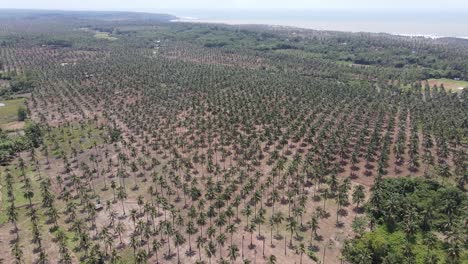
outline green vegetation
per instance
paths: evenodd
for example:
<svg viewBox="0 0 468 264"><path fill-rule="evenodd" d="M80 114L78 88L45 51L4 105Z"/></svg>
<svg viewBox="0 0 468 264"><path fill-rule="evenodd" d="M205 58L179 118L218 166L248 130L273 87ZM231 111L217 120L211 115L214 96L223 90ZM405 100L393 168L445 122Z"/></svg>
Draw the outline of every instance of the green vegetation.
<svg viewBox="0 0 468 264"><path fill-rule="evenodd" d="M112 36L107 32L99 32L95 34L94 37L98 39L103 39L113 41L119 39L117 38Z"/></svg>
<svg viewBox="0 0 468 264"><path fill-rule="evenodd" d="M18 98L16 99L15 99L0 101L1 104L4 104L4 106L0 106L0 125L4 125L4 124L12 122L17 121L19 117L19 113L20 109L24 109L25 98Z"/></svg>
<svg viewBox="0 0 468 264"><path fill-rule="evenodd" d="M100 144L104 142L103 131L91 123L84 123L80 124L72 123L68 125L55 128L51 128L47 133L45 137L45 143L51 151L52 155L59 158L70 155L70 154L77 155L77 151L81 149L88 149L92 147L96 144Z"/></svg>
<svg viewBox="0 0 468 264"><path fill-rule="evenodd" d="M17 120L20 121L25 121L27 117L27 110L23 107L19 107L17 111Z"/></svg>
<svg viewBox="0 0 468 264"><path fill-rule="evenodd" d="M404 231L396 231L390 232L382 226L378 226L374 231L365 233L362 237L355 239L347 244L344 249L344 255L349 262L354 263L428 263L429 260L445 263L446 257L446 253L443 249L443 242L437 239L428 246L424 243L430 239L430 236L434 239L434 234L430 233L426 235L419 233L415 236L412 242L408 243L405 238Z"/></svg>
<svg viewBox="0 0 468 264"><path fill-rule="evenodd" d="M25 149L26 144L23 137L16 137L8 136L4 131L0 129L0 163L4 162L10 157L14 154L21 150Z"/></svg>
<svg viewBox="0 0 468 264"><path fill-rule="evenodd" d="M465 59L468 54L465 48L457 46L450 51L444 50L423 39L413 39L383 34L333 32L333 34L316 31L276 29L257 27L252 28L246 27L239 30L237 26L183 24L174 25L169 28L164 27L157 33L146 28L139 28L129 33L139 45L143 43L150 43L156 37L174 40L187 41L200 44L208 48L221 48L251 54L264 54L276 61L284 56L277 56L276 52L298 54L303 58L314 58L329 62L346 62L357 65L363 65L369 67L365 72L384 75L386 79L402 76L416 80L421 80L433 78L455 78L468 79L468 64ZM447 45L448 41L443 39L438 43L442 46ZM387 70L376 73L383 67Z"/></svg>
<svg viewBox="0 0 468 264"><path fill-rule="evenodd" d="M452 94L433 81L457 78L468 81L468 51L465 43L456 40L412 38L380 34L329 32L260 26L231 26L166 22L169 16L106 12L85 13L1 11L0 16L0 35L1 87L8 99L28 91L26 112L23 100L14 107L8 103L4 123L26 118L25 131L0 132L2 213L0 217L0 251L6 263L178 263L233 263L255 261L275 263L337 263L341 260L353 263L466 263L466 234L463 229L466 220L467 148L467 91Z"/></svg>
<svg viewBox="0 0 468 264"><path fill-rule="evenodd" d="M20 136L14 135L11 136L6 134L3 130L0 129L0 164L8 160L13 154L32 148L30 147L37 148L42 142L42 133L41 129L38 124L33 123L29 122L31 123L27 123L24 131L24 135Z"/></svg>
<svg viewBox="0 0 468 264"><path fill-rule="evenodd" d="M0 81L5 81L8 83L4 87L0 86L0 96L5 96L17 94L22 94L31 92L34 87L34 78L29 74L18 74L14 73L10 74L6 73L2 73L0 76Z"/></svg>
<svg viewBox="0 0 468 264"><path fill-rule="evenodd" d="M459 89L461 88L465 88L465 90L468 89L468 81L454 80L452 79L443 78L439 79L429 79L428 81L430 85L434 85L439 86L443 85L444 87L445 88L454 92L460 92L464 89Z"/></svg>
<svg viewBox="0 0 468 264"><path fill-rule="evenodd" d="M468 256L465 251L464 237L463 233L464 223L468 216L466 210L468 203L468 196L458 188L442 185L436 182L418 179L401 178L379 181L374 187L372 197L368 205L369 214L376 226L373 230L348 242L343 251L344 256L352 263L440 263L463 263L468 261Z"/></svg>
<svg viewBox="0 0 468 264"><path fill-rule="evenodd" d="M28 144L33 148L38 148L43 142L43 131L39 124L35 123L28 123L24 131L25 135L28 140Z"/></svg>
<svg viewBox="0 0 468 264"><path fill-rule="evenodd" d="M6 177L10 174L15 180L13 184L13 192L15 199L15 205L20 208L24 208L28 203L28 199L23 196L23 184L20 182L23 176L23 172L18 168L14 168L13 166L9 166L4 169L2 167L2 171L0 171L1 178L0 178L2 182L6 182ZM26 167L24 170L26 177L34 179L37 177L37 174L34 172L32 167ZM8 195L3 186L2 189L2 201L8 201ZM0 224L4 224L7 220L7 214L1 214L0 219ZM39 189L39 182L35 180L30 182L32 183L34 189ZM2 203L2 207L0 209L3 212L7 211L8 205L7 203ZM36 203L40 201L40 196L36 196L32 198L32 202Z"/></svg>

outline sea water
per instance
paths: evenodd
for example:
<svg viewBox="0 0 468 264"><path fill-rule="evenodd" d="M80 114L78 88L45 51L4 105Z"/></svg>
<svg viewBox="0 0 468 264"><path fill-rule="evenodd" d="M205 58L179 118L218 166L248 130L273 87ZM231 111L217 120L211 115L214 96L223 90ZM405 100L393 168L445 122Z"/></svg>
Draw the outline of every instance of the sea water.
<svg viewBox="0 0 468 264"><path fill-rule="evenodd" d="M404 35L435 37L451 37L468 38L468 10L459 10L455 7L449 10L435 10L431 9L411 10L362 9L358 10L331 10L327 9L319 10L266 9L260 10L222 9L176 9L163 11L179 17L178 21L235 24L256 24L286 26L297 27L320 30L385 33Z"/></svg>

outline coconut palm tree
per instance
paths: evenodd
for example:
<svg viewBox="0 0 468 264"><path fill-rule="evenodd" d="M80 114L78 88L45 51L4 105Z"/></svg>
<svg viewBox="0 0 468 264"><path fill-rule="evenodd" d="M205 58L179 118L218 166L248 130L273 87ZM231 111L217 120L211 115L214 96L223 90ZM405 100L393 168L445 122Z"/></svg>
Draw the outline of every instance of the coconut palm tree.
<svg viewBox="0 0 468 264"><path fill-rule="evenodd" d="M267 263L270 264L275 264L277 263L277 259L275 255L270 255L267 260Z"/></svg>
<svg viewBox="0 0 468 264"><path fill-rule="evenodd" d="M189 221L187 225L186 233L188 234L189 240L189 255L192 251L191 242L191 236L195 234L196 234L197 230L198 231L195 227L194 223L191 221Z"/></svg>
<svg viewBox="0 0 468 264"><path fill-rule="evenodd" d="M203 237L203 225L204 227L207 223L206 222L206 216L204 212L200 212L199 217L197 219L197 224L200 228L200 236Z"/></svg>
<svg viewBox="0 0 468 264"><path fill-rule="evenodd" d="M132 221L134 225L134 229L136 229L136 222L138 218L138 213L136 209L131 209L130 212L130 218Z"/></svg>
<svg viewBox="0 0 468 264"><path fill-rule="evenodd" d="M119 221L114 230L117 234L119 237L120 243L122 246L123 242L122 239L122 235L126 230L125 225L121 222Z"/></svg>
<svg viewBox="0 0 468 264"><path fill-rule="evenodd" d="M19 240L19 232L17 224L18 218L18 213L16 207L14 203L14 199L10 201L10 206L8 206L7 210L6 214L7 212L8 221L14 225L14 231L16 235L16 240Z"/></svg>
<svg viewBox="0 0 468 264"><path fill-rule="evenodd" d="M217 236L216 241L219 247L219 255L222 257L223 256L222 251L222 247L223 249L226 239L226 235L225 237L224 233L221 233Z"/></svg>
<svg viewBox="0 0 468 264"><path fill-rule="evenodd" d="M276 226L276 236L279 236L279 225L285 220L284 216L282 212L276 212L273 216L273 220Z"/></svg>
<svg viewBox="0 0 468 264"><path fill-rule="evenodd" d="M253 242L253 233L254 233L256 229L256 226L253 222L247 226L246 231L250 233L250 247L252 248L254 247Z"/></svg>
<svg viewBox="0 0 468 264"><path fill-rule="evenodd" d="M14 256L17 263L24 263L24 262L23 258L24 254L23 250L18 239L16 239L14 243L13 243L11 247L12 255Z"/></svg>
<svg viewBox="0 0 468 264"><path fill-rule="evenodd" d="M205 251L207 256L209 260L209 263L211 264L211 259L214 255L215 257L216 251L216 245L212 242L214 241L209 241L207 245L205 247Z"/></svg>
<svg viewBox="0 0 468 264"><path fill-rule="evenodd" d="M228 253L229 251L228 255L231 261L232 264L236 260L239 255L239 250L237 246L235 245L231 245L233 246L229 246Z"/></svg>
<svg viewBox="0 0 468 264"><path fill-rule="evenodd" d="M300 264L302 264L303 254L305 253L306 249L304 243L300 243L298 249L298 251L300 255Z"/></svg>
<svg viewBox="0 0 468 264"><path fill-rule="evenodd" d="M158 239L154 239L152 243L152 251L156 252L155 253L156 261L156 263L159 263L159 259L158 254L159 250L162 248L162 244Z"/></svg>
<svg viewBox="0 0 468 264"><path fill-rule="evenodd" d="M319 220L317 215L315 214L313 214L310 221L308 223L310 230L311 230L310 243L312 243L312 240L318 238L317 230L320 228L319 224Z"/></svg>
<svg viewBox="0 0 468 264"><path fill-rule="evenodd" d="M135 259L135 263L140 264L142 264L147 263L148 257L148 255L146 251L142 249L140 249L137 254Z"/></svg>
<svg viewBox="0 0 468 264"><path fill-rule="evenodd" d="M200 249L203 248L203 247L206 242L206 238L202 237L203 236L198 236L196 241L197 245L198 252L199 258L200 261L201 259L201 254Z"/></svg>
<svg viewBox="0 0 468 264"><path fill-rule="evenodd" d="M287 219L286 229L290 232L290 244L289 242L290 247L293 247L292 240L293 234L297 232L297 221L293 218L291 217Z"/></svg>
<svg viewBox="0 0 468 264"><path fill-rule="evenodd" d="M179 247L184 244L186 240L185 239L179 232L176 232L174 237L174 243L177 249L177 262L180 263Z"/></svg>
<svg viewBox="0 0 468 264"><path fill-rule="evenodd" d="M126 215L124 203L124 201L127 197L127 195L124 187L119 185L117 195L117 199L120 200L123 213L124 217Z"/></svg>
<svg viewBox="0 0 468 264"><path fill-rule="evenodd" d="M355 186L352 196L352 200L355 205L356 203L356 209L357 209L361 208L359 207L362 202L364 202L365 196L365 190L364 186L359 184Z"/></svg>

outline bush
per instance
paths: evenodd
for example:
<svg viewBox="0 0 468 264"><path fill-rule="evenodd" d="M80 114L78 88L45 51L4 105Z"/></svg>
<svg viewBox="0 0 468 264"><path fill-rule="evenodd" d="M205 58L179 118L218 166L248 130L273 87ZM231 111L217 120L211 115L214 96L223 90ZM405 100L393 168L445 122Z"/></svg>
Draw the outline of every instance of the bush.
<svg viewBox="0 0 468 264"><path fill-rule="evenodd" d="M43 142L42 135L42 131L39 125L35 123L28 123L25 129L25 135L30 145L35 148L39 147L42 143Z"/></svg>
<svg viewBox="0 0 468 264"><path fill-rule="evenodd" d="M34 85L33 81L31 77L27 75L19 75L11 78L10 85L10 89L11 93L15 94L22 93L26 93L31 92L34 87Z"/></svg>
<svg viewBox="0 0 468 264"><path fill-rule="evenodd" d="M27 149L28 144L26 138L23 136L9 136L0 129L0 163L4 162L5 161L10 157L19 151L21 151Z"/></svg>
<svg viewBox="0 0 468 264"><path fill-rule="evenodd" d="M20 107L19 109L18 107L17 115L18 121L24 121L27 117L27 111L24 107Z"/></svg>
<svg viewBox="0 0 468 264"><path fill-rule="evenodd" d="M373 231L365 233L347 242L342 251L344 258L351 263L426 263L424 259L433 258L445 261L451 256L451 261L456 261L463 259L463 255L455 258L449 253L449 249L457 246L460 240L456 234L461 234L458 226L462 226L467 216L464 210L468 201L466 194L454 187L443 185L433 181L411 178L400 178L396 179L389 179L377 182L374 188L372 197L367 205L369 216L377 226ZM436 233L455 234L448 241L453 241L448 243L437 237ZM356 232L362 231L362 224L355 221L352 225Z"/></svg>

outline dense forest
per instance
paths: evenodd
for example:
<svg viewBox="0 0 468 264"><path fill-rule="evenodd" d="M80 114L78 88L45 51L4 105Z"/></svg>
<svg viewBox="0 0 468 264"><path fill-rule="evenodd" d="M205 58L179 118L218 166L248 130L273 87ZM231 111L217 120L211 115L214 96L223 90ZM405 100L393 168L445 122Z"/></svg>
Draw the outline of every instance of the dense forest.
<svg viewBox="0 0 468 264"><path fill-rule="evenodd" d="M287 27L251 26L171 22L175 17L169 15L121 12L76 12L0 10L0 263L350 263L354 264L403 263L467 263L467 134L468 41L454 38L431 39L383 34L318 31Z"/></svg>

